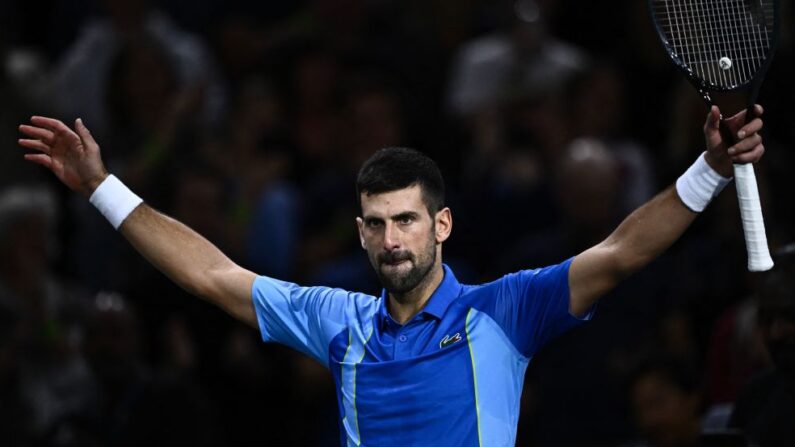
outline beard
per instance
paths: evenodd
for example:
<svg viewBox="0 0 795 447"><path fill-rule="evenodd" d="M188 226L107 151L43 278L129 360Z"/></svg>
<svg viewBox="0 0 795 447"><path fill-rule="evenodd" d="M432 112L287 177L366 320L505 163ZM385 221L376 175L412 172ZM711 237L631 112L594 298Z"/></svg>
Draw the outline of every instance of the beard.
<svg viewBox="0 0 795 447"><path fill-rule="evenodd" d="M431 230L431 237L421 253L415 254L407 250L397 250L390 252L384 252L369 256L370 260L383 287L390 293L397 296L403 295L415 289L426 278L436 262L436 243ZM401 269L403 263L397 268L392 267L402 262L410 267Z"/></svg>

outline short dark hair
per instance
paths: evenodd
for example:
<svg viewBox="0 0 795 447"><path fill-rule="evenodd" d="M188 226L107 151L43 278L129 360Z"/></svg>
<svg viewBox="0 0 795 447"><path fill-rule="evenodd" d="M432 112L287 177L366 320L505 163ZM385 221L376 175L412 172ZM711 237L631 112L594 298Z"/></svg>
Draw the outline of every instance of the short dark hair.
<svg viewBox="0 0 795 447"><path fill-rule="evenodd" d="M377 194L394 191L417 185L421 186L423 200L431 216L442 209L444 205L445 188L441 173L435 162L424 154L414 149L403 147L388 147L380 150L370 157L362 166L357 177L357 197L361 208L361 194Z"/></svg>

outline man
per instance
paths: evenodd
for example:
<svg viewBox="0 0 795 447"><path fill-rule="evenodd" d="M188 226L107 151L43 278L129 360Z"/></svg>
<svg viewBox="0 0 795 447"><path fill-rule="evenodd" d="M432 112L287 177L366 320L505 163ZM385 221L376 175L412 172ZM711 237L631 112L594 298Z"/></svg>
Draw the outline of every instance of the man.
<svg viewBox="0 0 795 447"><path fill-rule="evenodd" d="M442 259L442 245L452 232L452 211L444 205L443 180L434 162L417 151L395 148L382 150L366 161L356 178L362 214L356 220L361 243L385 288L380 298L323 287L305 287L257 275L236 265L210 243L182 224L150 208L103 167L98 146L80 119L75 122L75 132L58 120L36 116L19 130L29 136L18 143L38 152L24 155L26 159L49 168L63 183L86 196L144 257L187 291L212 302L240 320L260 329L264 340L280 342L316 358L331 370L337 387L342 445L398 445L501 446L514 444L524 371L533 355L546 341L590 317L596 300L630 274L648 263L674 242L729 180L733 162L755 162L762 156L760 107L756 106L756 117L746 125L743 111L725 122L739 141L731 147L721 136L719 109L712 107L704 128L708 149L676 183L630 215L605 241L560 264L541 269L518 272L481 286L460 285Z"/></svg>

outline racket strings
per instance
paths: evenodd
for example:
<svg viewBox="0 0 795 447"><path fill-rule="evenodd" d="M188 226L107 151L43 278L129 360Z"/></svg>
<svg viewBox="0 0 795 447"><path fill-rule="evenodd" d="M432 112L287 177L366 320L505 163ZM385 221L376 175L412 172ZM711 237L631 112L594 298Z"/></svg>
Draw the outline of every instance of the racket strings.
<svg viewBox="0 0 795 447"><path fill-rule="evenodd" d="M683 65L695 75L715 87L730 89L748 83L763 64L770 50L773 30L774 5L772 0L652 0L652 11L670 49Z"/></svg>

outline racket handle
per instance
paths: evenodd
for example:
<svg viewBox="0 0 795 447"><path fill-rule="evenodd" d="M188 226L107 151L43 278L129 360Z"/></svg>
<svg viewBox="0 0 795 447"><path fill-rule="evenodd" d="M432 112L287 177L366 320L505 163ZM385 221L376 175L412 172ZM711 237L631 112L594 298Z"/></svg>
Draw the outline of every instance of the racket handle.
<svg viewBox="0 0 795 447"><path fill-rule="evenodd" d="M766 271L772 268L774 264L769 252L756 179L752 163L746 164L734 164L734 174L740 210L748 256L748 270L752 272Z"/></svg>

